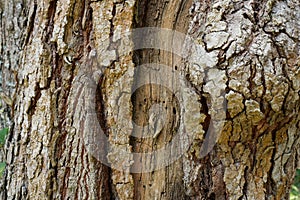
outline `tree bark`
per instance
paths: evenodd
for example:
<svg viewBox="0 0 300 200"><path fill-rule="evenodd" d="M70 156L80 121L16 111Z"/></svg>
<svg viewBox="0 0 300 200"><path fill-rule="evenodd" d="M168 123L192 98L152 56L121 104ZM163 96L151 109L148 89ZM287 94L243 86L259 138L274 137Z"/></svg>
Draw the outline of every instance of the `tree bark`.
<svg viewBox="0 0 300 200"><path fill-rule="evenodd" d="M5 148L5 160L7 164L0 193L2 199L237 199L287 199L295 170L299 166L300 100L300 28L299 21L300 3L296 0L277 1L269 0L230 1L226 0L203 1L195 0L116 0L84 1L72 0L16 1L0 0L1 69L3 93L12 99L11 105L1 100L8 111L0 126L11 126ZM156 36L162 46L166 44L173 49L141 48L149 43L146 34L136 40L133 30L144 30L143 27L152 27L154 31L160 30ZM152 153L149 159L145 153L156 152L171 143L175 145L161 157ZM163 115L165 120L159 128L155 118ZM183 36L192 40L192 44L176 37ZM183 54L177 54L176 49L187 50ZM157 107L159 116L152 115ZM181 155L175 161L171 155ZM155 120L155 127L151 127L151 120ZM167 165L158 166L171 160ZM185 149L186 141L190 141ZM151 137L145 137L151 132Z"/></svg>

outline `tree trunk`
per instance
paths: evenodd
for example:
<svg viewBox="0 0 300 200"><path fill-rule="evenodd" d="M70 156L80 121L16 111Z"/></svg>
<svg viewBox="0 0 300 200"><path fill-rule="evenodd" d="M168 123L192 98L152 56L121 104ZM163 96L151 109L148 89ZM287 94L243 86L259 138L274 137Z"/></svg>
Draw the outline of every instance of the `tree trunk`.
<svg viewBox="0 0 300 200"><path fill-rule="evenodd" d="M2 182L1 199L245 199L288 199L289 190L299 160L300 106L300 26L299 22L300 4L297 0L276 1L270 0L229 1L223 0L206 1L202 0L114 0L86 1L72 0L16 1L0 0L1 44L2 104L8 110L1 119L1 126L11 126L5 147L6 170ZM5 97L10 97L12 101L4 101Z"/></svg>

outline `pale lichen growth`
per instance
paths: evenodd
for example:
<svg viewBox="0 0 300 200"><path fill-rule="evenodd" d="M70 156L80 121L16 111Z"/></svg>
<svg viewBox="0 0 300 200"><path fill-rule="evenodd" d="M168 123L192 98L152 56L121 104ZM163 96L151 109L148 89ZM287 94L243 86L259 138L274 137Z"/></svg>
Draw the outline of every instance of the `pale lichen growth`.
<svg viewBox="0 0 300 200"><path fill-rule="evenodd" d="M206 35L205 36L204 40L207 45L207 49L210 50L221 47L228 41L229 35L227 32L219 31L221 32L213 32Z"/></svg>
<svg viewBox="0 0 300 200"><path fill-rule="evenodd" d="M229 113L231 118L233 118L237 115L243 111L245 106L244 107L243 99L244 99L242 95L238 93L236 93L232 91L230 91L227 95L226 93L226 98L228 102L227 107L227 109Z"/></svg>
<svg viewBox="0 0 300 200"><path fill-rule="evenodd" d="M60 55L63 55L67 50L68 46L66 43L65 38L67 27L66 27L69 22L68 20L69 18L72 14L73 7L76 1L74 0L67 0L65 1L58 1L56 6L57 8L54 20L55 21L53 31L51 40L52 42L56 42L58 46L58 51Z"/></svg>

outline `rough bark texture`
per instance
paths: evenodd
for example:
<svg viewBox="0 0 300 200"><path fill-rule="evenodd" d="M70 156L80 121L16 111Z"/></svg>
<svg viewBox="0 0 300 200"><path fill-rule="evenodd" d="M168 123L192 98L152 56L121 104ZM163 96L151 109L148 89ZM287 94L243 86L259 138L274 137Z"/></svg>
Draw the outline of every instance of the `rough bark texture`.
<svg viewBox="0 0 300 200"><path fill-rule="evenodd" d="M112 0L88 1L70 0L16 1L0 0L0 28L2 88L2 107L11 112L2 116L1 126L10 126L11 130L6 143L5 159L7 166L2 184L1 199L237 199L288 199L289 187L299 160L300 120L300 53L300 4L298 0L231 1L227 0L172 0ZM158 27L176 30L193 38L197 45L196 49L190 48L187 57L183 58L166 51L155 49L143 49L131 52L135 45L130 34L124 34L132 29L143 27ZM180 133L193 140L192 144L182 157L172 164L152 172L142 173L130 173L137 163L146 165L147 160L138 160L130 152L150 152L162 147ZM167 73L163 82L174 85L181 84L180 99L174 98L173 92L160 85L147 85L132 92L133 85L138 84L146 78L157 78L137 66L149 63L158 63L166 65L186 77L182 82L178 83ZM168 121L155 138L137 138L131 136L138 131L131 121L142 126L147 125L151 117L148 113L151 105L159 103L165 107ZM202 145L213 146L204 142L204 138L217 139L217 143L208 155L200 149ZM219 131L211 131L211 121ZM104 132L103 136L97 136L99 128ZM98 146L89 140L101 141ZM181 47L189 49L188 42ZM13 100L3 100L7 96ZM162 73L162 68L156 69Z"/></svg>

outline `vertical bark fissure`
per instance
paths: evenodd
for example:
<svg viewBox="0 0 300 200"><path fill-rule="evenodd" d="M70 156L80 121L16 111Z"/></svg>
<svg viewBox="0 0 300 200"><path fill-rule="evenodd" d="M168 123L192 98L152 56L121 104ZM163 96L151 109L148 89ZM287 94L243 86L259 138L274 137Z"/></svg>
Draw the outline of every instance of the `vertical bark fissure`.
<svg viewBox="0 0 300 200"><path fill-rule="evenodd" d="M28 22L27 25L28 29L27 27L27 32L25 37L24 44L22 45L23 47L27 45L30 38L32 34L34 25L34 21L36 16L37 4L38 3L34 2L32 14L29 16L29 20L26 22Z"/></svg>
<svg viewBox="0 0 300 200"><path fill-rule="evenodd" d="M108 137L109 135L107 124L107 119L105 113L105 107L103 85L104 87L104 76L102 75L99 80L99 82L97 86L96 95L96 108L97 116L99 124L105 135L106 136ZM103 168L101 174L99 174L102 179L103 179L103 183L99 186L99 192L100 190L101 192L100 187L104 187L105 188L103 194L102 193L102 198L111 199L116 199L115 192L113 189L114 186L111 179L112 173L110 167L111 166L105 166L104 164L100 163L99 164ZM104 146L101 154L103 155L103 159L108 163L106 156L107 156L108 152L108 147ZM105 140L100 142L101 143L105 144Z"/></svg>
<svg viewBox="0 0 300 200"><path fill-rule="evenodd" d="M156 103L162 103L166 109L171 109L170 111L166 110L166 112L173 113L174 116L168 116L163 128L157 137L153 139L145 138L137 138L131 137L131 143L135 152L139 153L146 152L152 152L163 147L163 142L171 142L175 134L179 134L177 126L182 122L176 121L176 116L181 114L180 101L177 103L180 107L176 107L176 101L170 100L164 94L165 87L150 84L136 90L132 97L133 111L133 121L141 127L148 125L151 117L149 110L152 105ZM134 199L146 199L158 197L161 199L188 199L184 191L182 176L183 175L181 161L180 159L167 167L148 173L137 173L133 174L134 180ZM175 2L163 1L139 1L136 7L135 17L136 21L134 28L153 27L166 28L176 30L182 33L186 32L188 21L188 11L191 1L179 1ZM135 75L136 79L134 84L138 84L149 77L150 79L155 80L155 75L144 71L140 69L140 65L145 64L151 64L158 63L168 65L166 66L176 70L180 73L183 67L179 57L172 52L168 52L158 49L146 49L144 50L137 50L135 53L136 56L134 61L136 65ZM166 82L173 79L167 76L170 74L165 74ZM141 136L151 130L144 130ZM156 158L152 158L154 163Z"/></svg>

